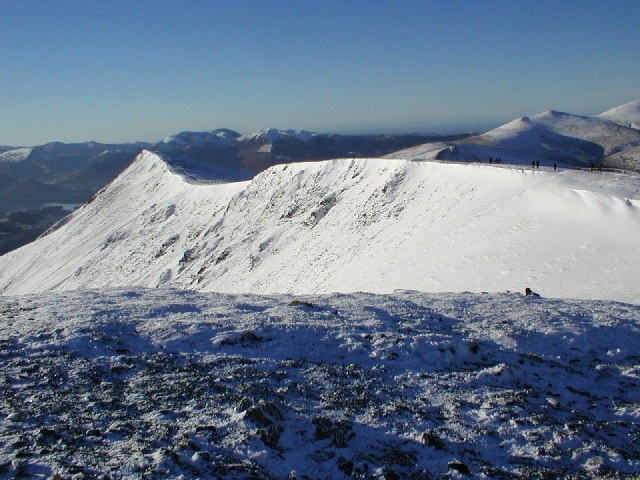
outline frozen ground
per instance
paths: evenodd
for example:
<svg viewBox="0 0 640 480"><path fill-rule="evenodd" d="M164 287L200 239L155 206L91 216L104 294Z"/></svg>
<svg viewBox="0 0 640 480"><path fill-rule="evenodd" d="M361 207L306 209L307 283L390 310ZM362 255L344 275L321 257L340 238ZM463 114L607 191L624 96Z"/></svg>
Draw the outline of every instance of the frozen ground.
<svg viewBox="0 0 640 480"><path fill-rule="evenodd" d="M369 478L373 479L488 478L640 478L640 306L624 303L527 297L517 293L485 294L429 294L406 291L385 295L358 293L298 297L212 294L160 289L128 289L0 297L0 478L133 478L310 479Z"/></svg>

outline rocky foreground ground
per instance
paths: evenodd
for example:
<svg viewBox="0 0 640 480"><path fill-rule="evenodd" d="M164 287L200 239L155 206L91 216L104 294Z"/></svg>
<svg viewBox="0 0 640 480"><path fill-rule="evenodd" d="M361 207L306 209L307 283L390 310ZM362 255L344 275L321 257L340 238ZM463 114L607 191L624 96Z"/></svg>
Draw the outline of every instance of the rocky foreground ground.
<svg viewBox="0 0 640 480"><path fill-rule="evenodd" d="M515 294L427 294L400 291L393 295L354 294L307 297L225 295L142 289L0 298L0 478L109 479L159 478L300 479L572 478L640 478L640 306L609 302L537 299Z"/></svg>

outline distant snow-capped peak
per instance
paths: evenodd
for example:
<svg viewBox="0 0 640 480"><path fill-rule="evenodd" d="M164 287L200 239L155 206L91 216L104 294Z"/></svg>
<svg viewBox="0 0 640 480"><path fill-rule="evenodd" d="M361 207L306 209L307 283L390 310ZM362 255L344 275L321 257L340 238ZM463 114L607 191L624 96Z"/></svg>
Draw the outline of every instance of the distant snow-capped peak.
<svg viewBox="0 0 640 480"><path fill-rule="evenodd" d="M263 141L266 143L272 143L284 137L295 138L304 141L310 140L315 134L311 132L303 130L281 130L273 128L258 130L242 136L237 140L242 141Z"/></svg>
<svg viewBox="0 0 640 480"><path fill-rule="evenodd" d="M626 148L640 144L640 137L638 131L617 123L610 121L604 116L591 117L578 115L553 110L549 110L531 117L521 117L481 135L464 140L464 144L478 144L515 147L519 148L535 146L539 147L543 144L547 145L546 150L558 152L564 150L571 144L579 150L589 149L589 156L596 155L589 160L585 157L584 161L589 162L597 161L602 155L606 156ZM594 146L601 148L601 152L592 151L585 142L589 142Z"/></svg>
<svg viewBox="0 0 640 480"><path fill-rule="evenodd" d="M304 141L310 140L315 134L304 130L281 130L273 128L258 130L248 134L242 135L235 131L223 128L210 131L199 132L191 131L186 131L166 137L155 145L161 150L168 148L178 148L195 147L210 144L233 144L237 142L261 142L265 144L270 144L282 138L293 138Z"/></svg>
<svg viewBox="0 0 640 480"><path fill-rule="evenodd" d="M168 144L179 146L197 146L210 143L233 143L240 135L239 133L229 129L222 128L211 131L196 132L194 131L184 131L177 134L165 137L159 144L167 145Z"/></svg>

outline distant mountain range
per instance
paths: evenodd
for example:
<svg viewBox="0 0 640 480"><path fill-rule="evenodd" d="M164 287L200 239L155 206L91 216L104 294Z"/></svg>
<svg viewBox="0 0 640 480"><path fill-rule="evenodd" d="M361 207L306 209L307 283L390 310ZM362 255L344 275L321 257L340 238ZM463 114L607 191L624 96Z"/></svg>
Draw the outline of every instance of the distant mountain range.
<svg viewBox="0 0 640 480"><path fill-rule="evenodd" d="M469 136L464 134L447 136L418 134L388 135L353 135L323 134L294 130L281 130L273 129L261 130L245 135L226 129L219 129L209 132L184 132L166 138L160 142L153 145L150 149L176 161L195 160L227 171L227 175L232 175L236 178L248 179L274 165L305 161L317 161L337 158L354 157L379 157L401 149L434 141L455 141Z"/></svg>

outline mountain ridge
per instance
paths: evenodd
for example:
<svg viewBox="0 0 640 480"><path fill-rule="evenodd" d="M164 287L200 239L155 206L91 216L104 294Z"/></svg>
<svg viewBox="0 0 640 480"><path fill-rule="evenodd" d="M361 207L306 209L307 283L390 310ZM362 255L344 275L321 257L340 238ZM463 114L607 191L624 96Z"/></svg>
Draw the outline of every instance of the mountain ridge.
<svg viewBox="0 0 640 480"><path fill-rule="evenodd" d="M487 291L522 290L527 284L544 283L543 293L561 297L604 298L640 302L640 292L627 280L640 258L640 248L634 240L640 232L638 177L613 174L596 177L586 172L566 171L561 172L476 165L381 159L349 159L273 166L249 181L226 183L213 180L190 182L194 172L176 170L160 154L144 151L132 165L90 203L75 212L63 226L35 242L0 258L0 293L11 294L59 290L131 286L184 288L205 291L261 293L321 293L353 291L387 292L399 288L427 291ZM586 279L582 285L567 284L576 275ZM571 242L557 242L555 238L573 238ZM473 276L459 274L471 268Z"/></svg>

